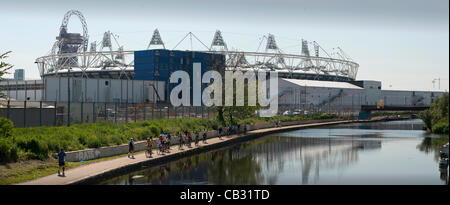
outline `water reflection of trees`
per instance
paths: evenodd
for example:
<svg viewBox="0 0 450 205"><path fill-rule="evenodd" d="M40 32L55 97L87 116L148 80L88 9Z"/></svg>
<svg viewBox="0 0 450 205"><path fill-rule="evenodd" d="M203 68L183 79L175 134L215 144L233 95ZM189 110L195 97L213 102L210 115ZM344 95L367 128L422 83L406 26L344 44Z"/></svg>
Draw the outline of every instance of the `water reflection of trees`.
<svg viewBox="0 0 450 205"><path fill-rule="evenodd" d="M326 169L343 168L348 166L358 161L358 153L360 150L377 149L381 147L381 141L377 140L346 139L316 138L277 137L270 136L224 149L200 154L148 169L123 176L115 182L122 181L118 184L194 184L198 183L227 184L277 184L279 173L281 173L286 166L291 166L300 167L300 175L299 182L291 181L287 183L298 184L304 184L315 183L319 180L320 170ZM145 175L145 178L133 179L133 175L141 175Z"/></svg>
<svg viewBox="0 0 450 205"><path fill-rule="evenodd" d="M447 135L441 135L438 137L425 137L422 141L417 147L420 151L427 153L429 153L433 152L434 158L434 159L437 163L437 167L438 166L440 158L440 151L443 145L449 143L449 136ZM448 171L449 170L440 168L439 170L440 172L440 179L446 183L448 186Z"/></svg>
<svg viewBox="0 0 450 205"><path fill-rule="evenodd" d="M419 150L428 154L429 153L434 152L434 157L435 161L439 161L439 153L442 146L448 143L449 143L449 136L447 135L442 135L438 137L424 137L422 141L417 147Z"/></svg>

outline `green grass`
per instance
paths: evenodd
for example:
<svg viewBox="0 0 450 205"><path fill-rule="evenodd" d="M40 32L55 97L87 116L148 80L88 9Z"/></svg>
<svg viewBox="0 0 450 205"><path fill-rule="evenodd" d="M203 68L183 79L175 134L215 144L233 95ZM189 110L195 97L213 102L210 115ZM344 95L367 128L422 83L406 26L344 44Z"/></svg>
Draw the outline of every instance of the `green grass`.
<svg viewBox="0 0 450 205"><path fill-rule="evenodd" d="M182 118L178 119L166 119L151 121L145 121L126 123L106 123L76 124L69 127L64 126L56 127L43 127L13 128L11 134L7 137L0 138L0 163L13 162L31 160L47 160L51 154L56 153L63 147L66 151L70 151L124 144L131 138L138 140L143 140L150 136L158 136L163 132L169 132L174 135L187 129L190 131L200 131L206 128L208 130L216 130L221 125L217 120L211 119ZM336 115L324 114L314 115L279 116L268 118L251 118L238 121L241 124L252 124L265 122L312 120L336 118Z"/></svg>

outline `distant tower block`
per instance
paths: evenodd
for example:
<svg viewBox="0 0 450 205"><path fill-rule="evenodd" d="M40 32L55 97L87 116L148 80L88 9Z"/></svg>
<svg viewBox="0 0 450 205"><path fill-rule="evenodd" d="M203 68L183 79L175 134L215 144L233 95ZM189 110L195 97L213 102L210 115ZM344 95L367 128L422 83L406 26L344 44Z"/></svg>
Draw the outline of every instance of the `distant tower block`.
<svg viewBox="0 0 450 205"><path fill-rule="evenodd" d="M267 41L266 50L278 50L278 47L276 43L275 38L273 34L269 34L268 37Z"/></svg>
<svg viewBox="0 0 450 205"><path fill-rule="evenodd" d="M302 55L307 56L309 57L310 55L308 46L308 42L307 41L302 39L302 43L301 52Z"/></svg>
<svg viewBox="0 0 450 205"><path fill-rule="evenodd" d="M163 42L159 32L158 29L155 29L150 42L147 48L148 50L151 46L152 45L161 45L165 50L165 46Z"/></svg>
<svg viewBox="0 0 450 205"><path fill-rule="evenodd" d="M221 51L228 51L226 43L225 43L220 31L221 30L216 30L213 40L211 44L210 50L216 50L213 48L219 47Z"/></svg>

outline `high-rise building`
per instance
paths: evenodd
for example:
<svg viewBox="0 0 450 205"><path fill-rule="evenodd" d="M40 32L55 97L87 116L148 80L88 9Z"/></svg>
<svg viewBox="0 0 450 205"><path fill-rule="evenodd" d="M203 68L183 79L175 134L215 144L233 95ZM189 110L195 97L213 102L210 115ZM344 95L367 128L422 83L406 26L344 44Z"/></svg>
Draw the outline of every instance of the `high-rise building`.
<svg viewBox="0 0 450 205"><path fill-rule="evenodd" d="M24 69L16 69L14 73L14 80L18 80L23 81L25 78L24 73Z"/></svg>

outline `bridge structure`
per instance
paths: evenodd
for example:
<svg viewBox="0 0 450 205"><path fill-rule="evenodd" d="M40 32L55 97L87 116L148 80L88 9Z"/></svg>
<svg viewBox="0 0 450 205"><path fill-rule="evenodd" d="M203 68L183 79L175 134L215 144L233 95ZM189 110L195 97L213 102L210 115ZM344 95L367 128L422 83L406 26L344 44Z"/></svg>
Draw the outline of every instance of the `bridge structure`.
<svg viewBox="0 0 450 205"><path fill-rule="evenodd" d="M430 106L390 106L370 105L361 105L361 111L360 111L358 119L363 120L365 120L370 119L372 110L373 111L420 111L424 110L429 109Z"/></svg>

